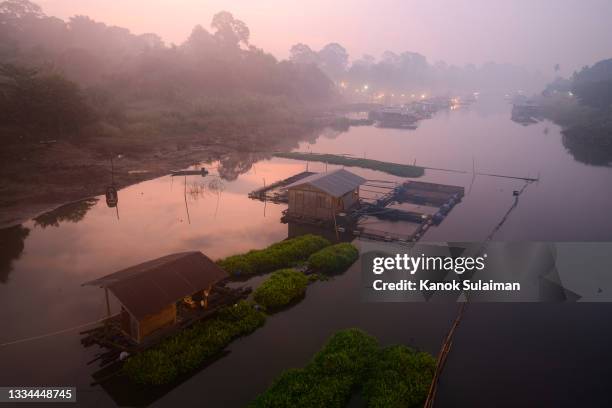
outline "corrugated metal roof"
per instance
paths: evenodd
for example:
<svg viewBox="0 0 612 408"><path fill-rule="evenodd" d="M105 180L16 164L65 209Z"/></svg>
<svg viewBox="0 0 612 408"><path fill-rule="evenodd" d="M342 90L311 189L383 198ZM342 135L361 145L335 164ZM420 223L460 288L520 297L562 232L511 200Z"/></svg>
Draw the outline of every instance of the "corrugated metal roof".
<svg viewBox="0 0 612 408"><path fill-rule="evenodd" d="M330 172L315 174L302 179L291 184L286 187L288 189L302 185L309 184L335 197L340 197L358 187L367 180L344 169L338 169Z"/></svg>
<svg viewBox="0 0 612 408"><path fill-rule="evenodd" d="M172 254L133 266L84 284L104 287L109 289L129 312L138 319L158 312L164 308L186 296L191 295L212 285L229 275L209 258L199 251Z"/></svg>

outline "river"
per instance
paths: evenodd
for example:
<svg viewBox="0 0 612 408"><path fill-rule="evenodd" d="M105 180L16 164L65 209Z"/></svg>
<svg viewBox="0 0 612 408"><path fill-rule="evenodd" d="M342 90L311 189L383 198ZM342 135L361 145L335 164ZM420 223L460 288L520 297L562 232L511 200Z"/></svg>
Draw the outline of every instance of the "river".
<svg viewBox="0 0 612 408"><path fill-rule="evenodd" d="M82 348L76 327L101 318L105 315L104 291L80 285L96 277L173 251L200 250L213 259L267 245L285 238L296 228L278 222L284 206L248 199L247 192L306 169L304 162L276 158L263 160L238 160L231 171L220 171L219 162L205 163L211 176L162 177L121 189L118 208L108 208L103 197L72 204L0 233L4 244L0 250L0 344L42 335L46 337L0 347L0 385L77 385L79 406L113 406L115 397L99 386L90 385L97 364L87 365L98 350ZM323 132L315 141L303 141L297 150L345 154L387 161L464 171L456 173L429 169L421 180L465 186L466 195L439 227L431 228L422 239L433 241L479 241L487 238L514 202L512 192L523 187L524 181L480 175L474 177L472 172L540 178L526 188L514 210L492 237L499 241L612 241L612 168L586 163L584 153L577 158L565 146L558 126L547 121L527 126L510 121L510 106L501 100L485 97L470 107L440 112L414 130L382 129L370 126ZM612 307L604 304L471 304L459 329L440 384L437 406L507 406L528 405L567 406L573 405L604 406L608 400L606 379L610 378L606 364L611 358L612 326L606 321ZM311 285L304 300L289 310L271 316L262 329L229 345L228 354L153 401L153 406L242 406L267 387L284 368L303 366L335 330L357 326L378 337L383 344L404 343L436 354L457 310L456 305L430 304L365 304L359 298L359 270L356 265L340 277ZM398 179L379 172L351 168L368 179ZM309 171L324 170L325 164L309 163Z"/></svg>

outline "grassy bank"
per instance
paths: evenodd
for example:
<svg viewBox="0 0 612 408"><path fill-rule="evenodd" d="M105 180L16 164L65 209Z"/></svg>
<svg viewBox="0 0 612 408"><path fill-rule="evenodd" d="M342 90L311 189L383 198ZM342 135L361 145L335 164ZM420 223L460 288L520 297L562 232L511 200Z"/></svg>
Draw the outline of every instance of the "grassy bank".
<svg viewBox="0 0 612 408"><path fill-rule="evenodd" d="M275 380L269 389L255 399L249 406L258 407L344 407L354 393L360 392L369 407L416 407L423 404L435 369L435 359L429 354L415 351L405 346L380 347L376 339L357 329L347 329L333 335L322 350L318 352L307 366L301 369L291 369L286 371Z"/></svg>
<svg viewBox="0 0 612 408"><path fill-rule="evenodd" d="M275 157L309 161L322 162L326 163L351 167L357 167L381 171L393 175L403 177L420 177L424 175L424 168L417 166L409 165L386 162L362 158L356 158L330 154L291 152L279 152L274 154Z"/></svg>
<svg viewBox="0 0 612 408"><path fill-rule="evenodd" d="M220 267L230 274L235 276L248 275L271 272L280 269L291 267L302 261L306 261L310 255L331 244L325 238L318 236L309 234L276 243L262 250L252 250L246 253L232 256L222 259L217 262Z"/></svg>
<svg viewBox="0 0 612 408"><path fill-rule="evenodd" d="M235 306L226 308L220 311L217 317L209 320L197 323L193 327L182 331L151 348L139 353L128 359L123 367L124 371L131 380L139 384L157 386L170 383L175 380L181 375L186 374L196 369L206 361L222 351L233 339L250 333L265 323L266 317L264 313L255 309L252 304L242 300Z"/></svg>

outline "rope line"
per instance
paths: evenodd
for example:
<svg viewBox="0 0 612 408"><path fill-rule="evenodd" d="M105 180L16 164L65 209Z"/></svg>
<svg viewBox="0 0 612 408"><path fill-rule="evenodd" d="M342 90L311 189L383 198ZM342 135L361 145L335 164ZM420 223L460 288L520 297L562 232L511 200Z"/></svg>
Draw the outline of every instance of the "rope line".
<svg viewBox="0 0 612 408"><path fill-rule="evenodd" d="M107 318L103 318L98 320L72 327L53 332L47 333L41 335L29 337L7 342L3 343L0 343L0 348L8 346L22 343L41 339L54 336L89 326L95 324L103 322Z"/></svg>

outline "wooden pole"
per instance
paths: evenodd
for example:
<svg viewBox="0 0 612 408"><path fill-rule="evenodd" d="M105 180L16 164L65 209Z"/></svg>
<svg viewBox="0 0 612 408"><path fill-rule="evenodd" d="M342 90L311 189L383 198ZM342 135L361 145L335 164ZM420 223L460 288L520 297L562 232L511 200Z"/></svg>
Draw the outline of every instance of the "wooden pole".
<svg viewBox="0 0 612 408"><path fill-rule="evenodd" d="M107 312L107 317L111 318L111 312L109 298L108 288L105 288L105 296Z"/></svg>

